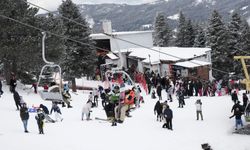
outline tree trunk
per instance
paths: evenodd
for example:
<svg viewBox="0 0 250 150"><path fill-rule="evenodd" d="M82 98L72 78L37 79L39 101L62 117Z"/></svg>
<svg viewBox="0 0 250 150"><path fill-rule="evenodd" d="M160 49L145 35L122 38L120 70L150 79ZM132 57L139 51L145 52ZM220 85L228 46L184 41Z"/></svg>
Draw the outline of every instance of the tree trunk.
<svg viewBox="0 0 250 150"><path fill-rule="evenodd" d="M4 73L4 77L6 80L7 85L9 85L10 81L10 71L11 73L10 67L11 69L10 64L8 60L4 60L3 63L4 67L3 65Z"/></svg>
<svg viewBox="0 0 250 150"><path fill-rule="evenodd" d="M77 92L76 87L76 81L74 77L72 80L72 90L73 92Z"/></svg>

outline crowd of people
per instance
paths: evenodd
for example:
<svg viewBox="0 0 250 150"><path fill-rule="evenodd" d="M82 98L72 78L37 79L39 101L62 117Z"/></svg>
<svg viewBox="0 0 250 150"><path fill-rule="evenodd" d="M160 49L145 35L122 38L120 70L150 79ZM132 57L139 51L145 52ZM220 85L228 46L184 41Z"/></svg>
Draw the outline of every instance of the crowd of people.
<svg viewBox="0 0 250 150"><path fill-rule="evenodd" d="M244 105L240 105L240 101L238 98L239 85L231 80L227 82L221 80L210 82L199 79L199 80L181 78L177 79L166 77L168 76L162 77L158 74L152 72L137 76L134 77L138 78L144 78L146 83L147 90L146 93L151 94L151 98L154 99L159 98L155 105L154 110L155 114L157 114L157 121L164 121L163 126L161 127L173 130L172 120L173 118L173 112L168 103L178 100L179 108L184 108L185 104L185 99L194 96L200 97L203 96L215 96L230 95L234 104L231 112L234 114L229 118L235 117L235 127L237 131L239 125L243 127L241 116L245 115L249 117L250 107L248 97L244 92L242 99ZM131 117L130 111L140 107L140 104L144 102L139 84L137 85L132 85L132 81L127 76L122 74L115 73L108 75L108 81L105 81L103 86L100 85L92 90L89 94L87 103L83 104L82 111L81 120L91 120L90 115L93 107L99 107L98 103L100 99L107 118L106 120L110 122L112 126L117 126L117 123L123 123L126 117ZM36 118L39 131L39 134L44 134L43 125L44 121L51 122L63 121L62 113L58 104L58 102L53 102L50 112L44 104L41 104L36 109L37 113ZM17 82L14 74L12 74L10 81L10 92L13 93L13 96L17 110L20 110L20 115L24 128L24 132L28 132L27 125L28 127L29 111L27 105L16 89ZM62 107L65 107L65 102L69 108L73 108L70 104L71 96L69 93L69 85L64 83L62 95L63 96ZM196 120L203 120L202 105L201 97L195 102L196 110ZM166 92L167 97L163 102L162 92ZM37 85L33 83L34 93L37 93ZM0 83L0 96L3 94L1 81ZM48 91L49 86L44 86L44 92ZM53 119L49 116L53 113L55 114L55 119Z"/></svg>

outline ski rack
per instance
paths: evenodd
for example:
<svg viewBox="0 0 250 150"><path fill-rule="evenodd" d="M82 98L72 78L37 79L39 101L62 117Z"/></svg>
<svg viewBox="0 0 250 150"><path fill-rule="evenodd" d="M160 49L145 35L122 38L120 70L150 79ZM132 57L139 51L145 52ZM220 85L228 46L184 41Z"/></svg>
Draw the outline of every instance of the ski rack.
<svg viewBox="0 0 250 150"><path fill-rule="evenodd" d="M55 92L54 90L53 92L54 87L53 89L49 89L49 91L39 91L39 93L42 99L47 100L61 102L63 101L62 92L62 83L61 79L60 80L60 82L58 88L59 90ZM61 78L61 73L62 75L61 71L61 67L53 62L50 62L46 60L45 55L45 43L46 33L44 32L42 32L43 36L42 41L42 55L43 61L47 64L43 66L39 76L39 78L37 86L39 86L39 84L41 80L42 76L43 78L43 73L46 68L54 68L52 69L58 68L59 70L60 78Z"/></svg>

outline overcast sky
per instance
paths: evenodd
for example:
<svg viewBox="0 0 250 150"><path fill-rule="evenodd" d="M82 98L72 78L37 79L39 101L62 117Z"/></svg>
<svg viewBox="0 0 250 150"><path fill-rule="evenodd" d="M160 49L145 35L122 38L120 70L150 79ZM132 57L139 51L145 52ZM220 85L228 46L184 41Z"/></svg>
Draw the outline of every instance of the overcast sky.
<svg viewBox="0 0 250 150"><path fill-rule="evenodd" d="M74 3L79 4L93 4L110 3L115 3L124 4L124 3L133 5L136 4L146 3L151 2L156 0L72 0ZM57 9L58 7L62 2L62 0L29 0L27 1L37 5L52 11ZM45 11L40 10L39 13L43 13Z"/></svg>

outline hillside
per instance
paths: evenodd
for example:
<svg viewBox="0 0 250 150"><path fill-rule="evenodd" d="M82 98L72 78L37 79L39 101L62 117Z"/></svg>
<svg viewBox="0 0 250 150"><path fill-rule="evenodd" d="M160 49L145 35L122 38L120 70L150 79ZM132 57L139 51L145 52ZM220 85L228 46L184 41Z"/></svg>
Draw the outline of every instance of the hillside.
<svg viewBox="0 0 250 150"><path fill-rule="evenodd" d="M104 19L108 19L112 21L112 26L114 30L119 31L127 31L140 30L143 25L153 24L155 16L157 12L164 12L168 18L171 26L174 27L178 18L177 14L181 11L185 14L186 17L191 19L197 22L206 22L209 17L210 19L211 11L217 9L226 21L234 10L235 11L242 15L246 19L250 19L250 0L170 0L166 1L160 0L153 3L149 3L138 5L116 4L106 4L86 5L88 4L79 5L80 10L84 16L86 16L91 25L93 25L93 32L100 32L101 28L101 21Z"/></svg>

